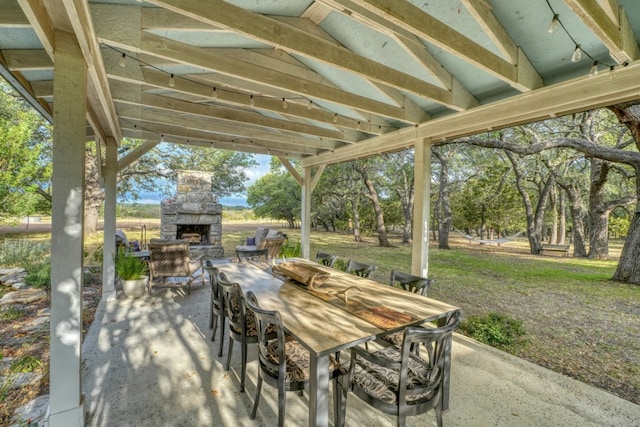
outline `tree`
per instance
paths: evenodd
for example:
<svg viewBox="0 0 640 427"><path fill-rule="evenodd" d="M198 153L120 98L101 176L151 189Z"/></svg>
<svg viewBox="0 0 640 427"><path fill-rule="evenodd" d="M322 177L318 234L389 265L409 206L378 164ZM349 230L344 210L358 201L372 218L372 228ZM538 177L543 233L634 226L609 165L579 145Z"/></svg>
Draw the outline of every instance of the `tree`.
<svg viewBox="0 0 640 427"><path fill-rule="evenodd" d="M50 210L50 195L49 191L51 172L51 126L5 83L0 80L0 220L12 219L33 213L38 209L43 213ZM49 194L49 199L40 199Z"/></svg>
<svg viewBox="0 0 640 427"><path fill-rule="evenodd" d="M367 191L365 195L371 202L375 215L378 234L379 245L382 247L386 247L390 246L385 225L383 212L378 192L377 185L374 181L375 176L380 175L375 169L381 159L372 157L351 162L358 174L359 173L363 180Z"/></svg>
<svg viewBox="0 0 640 427"><path fill-rule="evenodd" d="M256 216L264 218L269 218L281 220L285 220L288 224L290 228L295 228L297 222L300 218L301 210L301 188L292 176L286 171L272 171L259 179L247 189L247 202L249 206L253 208Z"/></svg>
<svg viewBox="0 0 640 427"><path fill-rule="evenodd" d="M592 140L570 134L537 140L529 144L509 143L495 139L472 137L462 139L468 142L485 147L502 148L521 155L537 154L543 151L561 147L575 150L590 158L595 158L605 161L626 165L632 169L631 175L635 181L633 199L636 203L640 196L640 183L638 179L640 170L640 106L636 104L625 104L609 107L615 113L619 121L627 127L633 137L628 140L611 141L605 138L600 138ZM616 273L612 279L624 282L640 284L640 208L637 208L630 225ZM599 110L599 114L606 114L606 110ZM624 204L625 200L620 198L619 203Z"/></svg>

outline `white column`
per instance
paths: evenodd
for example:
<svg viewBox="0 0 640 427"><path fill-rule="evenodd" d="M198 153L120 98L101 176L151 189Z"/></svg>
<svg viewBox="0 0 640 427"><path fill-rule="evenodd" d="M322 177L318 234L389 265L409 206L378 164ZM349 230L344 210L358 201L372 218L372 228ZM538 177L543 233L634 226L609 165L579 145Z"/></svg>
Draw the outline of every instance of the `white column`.
<svg viewBox="0 0 640 427"><path fill-rule="evenodd" d="M102 298L106 300L116 299L115 282L115 267L114 263L115 247L116 217L117 164L117 147L114 138L108 138L105 142L106 149L105 164L103 175L105 183L104 218L103 264L102 291Z"/></svg>
<svg viewBox="0 0 640 427"><path fill-rule="evenodd" d="M84 176L86 121L86 66L74 36L64 32L56 32L54 38L55 42L54 65L54 127L52 188L53 192L52 212L51 255L50 387L49 426L79 427L84 425L84 412L81 388L82 293L83 267L84 199Z"/></svg>
<svg viewBox="0 0 640 427"><path fill-rule="evenodd" d="M311 181L311 167L303 168L302 181L301 204L302 202L301 211L301 241L302 257L306 259L310 259L310 223L311 201L312 184Z"/></svg>
<svg viewBox="0 0 640 427"><path fill-rule="evenodd" d="M412 274L428 277L429 224L430 212L430 169L431 153L429 141L425 139L416 140L414 155L414 203L413 226L412 261Z"/></svg>

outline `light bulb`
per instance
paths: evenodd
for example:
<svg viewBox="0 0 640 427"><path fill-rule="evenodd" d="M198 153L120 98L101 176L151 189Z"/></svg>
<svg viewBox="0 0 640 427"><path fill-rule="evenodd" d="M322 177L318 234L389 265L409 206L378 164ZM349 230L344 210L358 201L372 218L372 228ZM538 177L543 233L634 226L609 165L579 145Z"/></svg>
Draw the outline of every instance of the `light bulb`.
<svg viewBox="0 0 640 427"><path fill-rule="evenodd" d="M310 100L307 107L308 110L311 110L313 105L313 101Z"/></svg>
<svg viewBox="0 0 640 427"><path fill-rule="evenodd" d="M334 113L333 123L337 123L338 119L338 114L336 113Z"/></svg>
<svg viewBox="0 0 640 427"><path fill-rule="evenodd" d="M125 67L126 65L126 54L124 53L122 53L122 55L120 59L119 60L119 66L121 67Z"/></svg>
<svg viewBox="0 0 640 427"><path fill-rule="evenodd" d="M173 72L170 76L169 81L168 83L170 87L175 87L175 80Z"/></svg>
<svg viewBox="0 0 640 427"><path fill-rule="evenodd" d="M255 101L253 95L250 95L250 106L255 106Z"/></svg>
<svg viewBox="0 0 640 427"><path fill-rule="evenodd" d="M558 18L558 14L554 14L553 18L548 28L548 32L552 34L556 32L559 27L560 23L559 19Z"/></svg>
<svg viewBox="0 0 640 427"><path fill-rule="evenodd" d="M217 99L218 98L218 94L215 85L212 89L212 97L213 99Z"/></svg>
<svg viewBox="0 0 640 427"><path fill-rule="evenodd" d="M571 62L578 62L581 60L582 56L582 52L580 46L581 45L576 45L576 47L571 57Z"/></svg>
<svg viewBox="0 0 640 427"><path fill-rule="evenodd" d="M589 72L589 75L592 76L596 76L598 73L599 72L598 67L598 61L595 61L592 66Z"/></svg>
<svg viewBox="0 0 640 427"><path fill-rule="evenodd" d="M282 98L282 107L283 109L287 109L288 108L288 104L285 98Z"/></svg>
<svg viewBox="0 0 640 427"><path fill-rule="evenodd" d="M609 73L609 80L611 80L615 78L616 77L616 73L615 68L614 66L610 66Z"/></svg>
<svg viewBox="0 0 640 427"><path fill-rule="evenodd" d="M164 141L164 136L162 133L161 138L161 143L165 142Z"/></svg>

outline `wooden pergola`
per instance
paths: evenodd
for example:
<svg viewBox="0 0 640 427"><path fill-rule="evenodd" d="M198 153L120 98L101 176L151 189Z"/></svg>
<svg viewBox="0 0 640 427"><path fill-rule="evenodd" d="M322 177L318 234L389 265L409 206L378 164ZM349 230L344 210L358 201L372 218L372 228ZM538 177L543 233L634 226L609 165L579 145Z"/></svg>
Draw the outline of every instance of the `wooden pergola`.
<svg viewBox="0 0 640 427"><path fill-rule="evenodd" d="M640 71L638 39L640 32L640 3L636 0L457 0L437 2L382 0L201 1L197 0L0 0L0 74L54 125L50 426L83 426L84 418L81 388L81 366L84 153L86 141L95 140L100 148L99 169L105 191L104 236L115 236L116 178L119 172L162 141L277 156L302 186L302 255L310 256L310 196L326 165L413 147L415 151L415 202L412 271L426 275L429 207L430 146L445 140L640 98ZM104 298L114 298L114 239L105 239ZM117 149L123 137L147 140L136 150L119 159ZM291 166L290 158L301 158L302 175Z"/></svg>

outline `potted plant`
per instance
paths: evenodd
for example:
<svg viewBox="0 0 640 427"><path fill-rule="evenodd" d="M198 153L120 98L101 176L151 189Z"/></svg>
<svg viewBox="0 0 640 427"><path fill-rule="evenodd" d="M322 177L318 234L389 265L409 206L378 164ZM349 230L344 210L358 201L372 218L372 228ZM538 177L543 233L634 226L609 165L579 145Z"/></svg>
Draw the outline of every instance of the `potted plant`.
<svg viewBox="0 0 640 427"><path fill-rule="evenodd" d="M141 297L145 293L148 283L148 271L146 262L125 250L119 250L116 255L115 262L115 271L121 283L124 294L130 298L136 298Z"/></svg>

